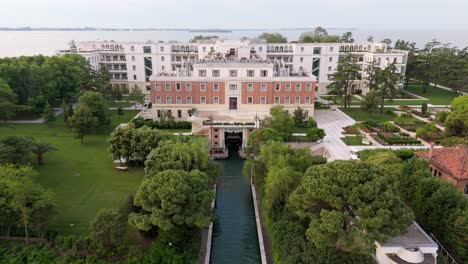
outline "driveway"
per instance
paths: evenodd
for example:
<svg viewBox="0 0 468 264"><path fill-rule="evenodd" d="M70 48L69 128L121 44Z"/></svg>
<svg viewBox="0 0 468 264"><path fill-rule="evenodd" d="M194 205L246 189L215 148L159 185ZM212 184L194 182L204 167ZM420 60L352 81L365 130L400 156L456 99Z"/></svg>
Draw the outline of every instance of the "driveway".
<svg viewBox="0 0 468 264"><path fill-rule="evenodd" d="M323 140L323 145L329 153L329 161L338 160L345 160L352 159L351 150L344 142L340 140L343 130L342 128L357 123L353 119L337 109L335 110L332 109L328 110L315 110L314 117L317 123L318 127L324 129L326 133L326 136Z"/></svg>

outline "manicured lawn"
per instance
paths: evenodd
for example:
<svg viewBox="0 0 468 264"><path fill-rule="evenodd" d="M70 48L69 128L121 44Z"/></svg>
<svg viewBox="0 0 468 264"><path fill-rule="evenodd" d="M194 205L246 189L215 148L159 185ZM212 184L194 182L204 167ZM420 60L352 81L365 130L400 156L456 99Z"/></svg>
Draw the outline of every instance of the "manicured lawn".
<svg viewBox="0 0 468 264"><path fill-rule="evenodd" d="M365 145L362 142L362 136L360 135L356 135L358 136L349 136L341 138L341 139L346 145L353 146L358 146Z"/></svg>
<svg viewBox="0 0 468 264"><path fill-rule="evenodd" d="M144 175L143 169L132 169L127 172L119 172L114 168L112 159L107 150L108 146L106 141L114 127L120 123L128 122L138 111L125 111L125 115L119 116L113 110L112 125L93 134L85 137L83 145L74 137L72 132L64 123L62 117L58 118L54 127L50 128L43 124L35 124L15 125L11 127L0 127L0 138L11 135L30 136L39 141L53 144L59 151L45 154L45 165L38 168L39 174L38 180L42 185L55 193L57 205L57 214L53 220L52 229L57 231L61 234L80 234L87 230L89 224L99 208L115 208L121 205L128 193L136 190Z"/></svg>
<svg viewBox="0 0 468 264"><path fill-rule="evenodd" d="M131 102L123 102L125 101L119 102L114 102L111 101L107 102L108 107L115 108L120 108L118 107L126 108L131 106L134 104Z"/></svg>
<svg viewBox="0 0 468 264"><path fill-rule="evenodd" d="M354 108L346 109L340 108L340 110L341 110L352 118L357 121L365 121L369 120L380 121L390 121L394 119L395 115L391 113L388 112L388 110L392 111L396 109L392 108L385 108L383 113L381 115L378 111L373 113L367 112L363 110L360 108Z"/></svg>
<svg viewBox="0 0 468 264"><path fill-rule="evenodd" d="M452 92L444 89L436 88L430 85L426 93L423 93L423 89L421 84L409 84L408 87L407 91L415 94L429 99L428 103L438 105L450 105L452 101L456 96L457 95Z"/></svg>

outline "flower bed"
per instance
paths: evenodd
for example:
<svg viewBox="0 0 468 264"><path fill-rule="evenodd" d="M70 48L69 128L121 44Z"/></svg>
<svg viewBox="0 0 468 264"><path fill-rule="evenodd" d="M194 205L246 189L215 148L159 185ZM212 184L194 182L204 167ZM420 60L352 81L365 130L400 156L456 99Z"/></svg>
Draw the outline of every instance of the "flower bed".
<svg viewBox="0 0 468 264"><path fill-rule="evenodd" d="M426 123L420 120L413 117L406 117L400 116L402 117L395 118L395 124L396 124L404 129L405 129L412 132L416 132L417 129L426 125Z"/></svg>
<svg viewBox="0 0 468 264"><path fill-rule="evenodd" d="M362 123L363 128L366 128L366 132L368 133L375 132L379 133L380 132L399 132L400 130L399 128L390 122L382 122L370 121L366 121Z"/></svg>
<svg viewBox="0 0 468 264"><path fill-rule="evenodd" d="M348 126L343 128L344 132L343 134L351 134L358 135L360 134L359 129L357 125L350 125L352 126Z"/></svg>

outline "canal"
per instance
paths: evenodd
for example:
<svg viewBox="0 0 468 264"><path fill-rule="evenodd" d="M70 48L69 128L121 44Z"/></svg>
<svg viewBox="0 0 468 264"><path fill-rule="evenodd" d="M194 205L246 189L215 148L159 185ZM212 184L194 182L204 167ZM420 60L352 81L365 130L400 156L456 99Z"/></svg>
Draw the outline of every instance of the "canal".
<svg viewBox="0 0 468 264"><path fill-rule="evenodd" d="M221 165L221 173L217 186L216 209L216 219L214 223L211 256L211 264L236 264L240 263L247 264L257 264L261 262L260 257L254 210L250 182L247 178L242 175L242 170L244 161L238 157L237 146L230 146L229 153L229 158L219 162Z"/></svg>

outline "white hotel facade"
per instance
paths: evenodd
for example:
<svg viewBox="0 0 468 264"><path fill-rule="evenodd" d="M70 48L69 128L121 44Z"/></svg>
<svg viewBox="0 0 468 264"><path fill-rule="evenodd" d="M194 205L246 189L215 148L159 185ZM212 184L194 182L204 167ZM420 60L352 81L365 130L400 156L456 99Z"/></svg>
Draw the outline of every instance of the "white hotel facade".
<svg viewBox="0 0 468 264"><path fill-rule="evenodd" d="M113 87L126 87L130 90L134 87L140 88L146 96L147 101L151 101L151 76L164 74L171 75L179 75L183 72L194 70L187 66L214 54L225 53L233 49L239 58L248 57L251 52L256 53L256 58L274 63L280 63L291 75L304 74L315 76L317 81L316 94L326 94L331 75L335 71L339 57L350 53L357 56L358 63L361 67L362 74L365 78L365 70L370 63L375 63L383 68L390 63L395 63L398 71L404 74L406 70L407 52L399 50L389 49L386 44L369 42L355 43L266 43L262 40L255 39L251 40L231 40L215 39L192 43L170 42L126 42L104 41L78 42L70 44L70 49L59 51L59 54L76 53L85 57L95 69L102 67L108 67ZM361 80L353 83L353 89L360 89L366 94L365 82Z"/></svg>

